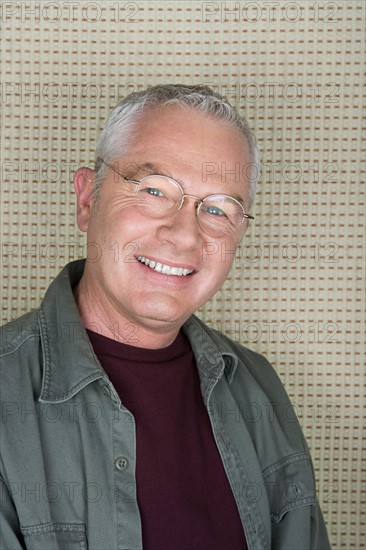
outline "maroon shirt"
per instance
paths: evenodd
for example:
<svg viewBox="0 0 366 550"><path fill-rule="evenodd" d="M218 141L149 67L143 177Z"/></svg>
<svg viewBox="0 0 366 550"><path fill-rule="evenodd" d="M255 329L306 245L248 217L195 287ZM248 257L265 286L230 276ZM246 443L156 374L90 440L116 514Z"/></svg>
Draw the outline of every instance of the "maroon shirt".
<svg viewBox="0 0 366 550"><path fill-rule="evenodd" d="M134 416L136 425L136 474L137 496L142 522L143 550L243 550L247 548L243 529L235 501L214 439L208 414L201 395L199 377L190 343L181 331L171 346L156 350L138 348L121 343L88 330L88 335L97 356L119 395L123 404Z"/></svg>

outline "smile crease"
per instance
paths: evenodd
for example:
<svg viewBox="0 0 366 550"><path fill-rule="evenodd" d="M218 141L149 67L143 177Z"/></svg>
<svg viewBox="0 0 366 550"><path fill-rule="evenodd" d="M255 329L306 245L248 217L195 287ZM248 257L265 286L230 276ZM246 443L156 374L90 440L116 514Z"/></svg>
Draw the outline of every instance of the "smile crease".
<svg viewBox="0 0 366 550"><path fill-rule="evenodd" d="M185 276L190 274L194 271L192 270L181 267L174 267L164 264L155 261L150 259L143 256L137 256L137 260L154 270L166 275Z"/></svg>

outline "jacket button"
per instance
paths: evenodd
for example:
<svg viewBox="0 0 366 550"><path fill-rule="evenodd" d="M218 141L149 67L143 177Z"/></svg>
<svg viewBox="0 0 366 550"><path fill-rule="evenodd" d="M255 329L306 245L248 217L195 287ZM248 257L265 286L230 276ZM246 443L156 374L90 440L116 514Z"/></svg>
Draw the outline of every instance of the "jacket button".
<svg viewBox="0 0 366 550"><path fill-rule="evenodd" d="M121 471L125 470L128 466L128 462L126 458L122 456L119 456L115 461L115 465L118 470Z"/></svg>
<svg viewBox="0 0 366 550"><path fill-rule="evenodd" d="M300 485L296 482L292 481L288 485L286 489L286 495L289 501L292 501L298 498L302 495L302 490Z"/></svg>
<svg viewBox="0 0 366 550"><path fill-rule="evenodd" d="M103 390L104 396L105 394L108 398L111 394L111 392L108 386L106 385L103 386Z"/></svg>

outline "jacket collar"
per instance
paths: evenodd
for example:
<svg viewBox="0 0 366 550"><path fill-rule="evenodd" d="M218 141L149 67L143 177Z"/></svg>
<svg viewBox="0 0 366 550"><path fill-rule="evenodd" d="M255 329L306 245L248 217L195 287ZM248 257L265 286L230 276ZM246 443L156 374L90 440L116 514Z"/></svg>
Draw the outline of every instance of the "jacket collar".
<svg viewBox="0 0 366 550"><path fill-rule="evenodd" d="M68 264L53 281L47 291L38 313L38 318L43 358L43 376L41 393L39 398L40 402L62 402L68 400L88 384L95 380L103 378L109 381L96 356L82 323L73 295L73 289L80 280L84 270L85 260L78 260ZM238 359L225 344L224 337L215 331L210 329L196 317L192 315L182 327L191 343L199 371L203 394L212 381L219 379L225 373L229 383L233 379L237 365Z"/></svg>
<svg viewBox="0 0 366 550"><path fill-rule="evenodd" d="M189 339L193 350L201 378L206 377L220 379L224 372L229 383L231 383L236 371L238 363L238 358L227 344L225 336L217 331L210 328L206 325L196 316L192 315L183 326L183 330Z"/></svg>

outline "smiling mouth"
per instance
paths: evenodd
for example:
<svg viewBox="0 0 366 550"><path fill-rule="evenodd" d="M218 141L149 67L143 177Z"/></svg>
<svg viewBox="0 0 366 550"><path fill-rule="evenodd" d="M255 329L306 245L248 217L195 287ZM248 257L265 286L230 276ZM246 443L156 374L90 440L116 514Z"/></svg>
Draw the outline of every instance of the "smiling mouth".
<svg viewBox="0 0 366 550"><path fill-rule="evenodd" d="M173 267L150 259L143 256L137 256L137 260L152 269L156 271L165 275L183 276L187 276L191 274L194 270L188 269L181 267Z"/></svg>

